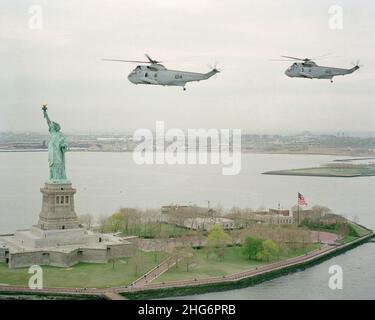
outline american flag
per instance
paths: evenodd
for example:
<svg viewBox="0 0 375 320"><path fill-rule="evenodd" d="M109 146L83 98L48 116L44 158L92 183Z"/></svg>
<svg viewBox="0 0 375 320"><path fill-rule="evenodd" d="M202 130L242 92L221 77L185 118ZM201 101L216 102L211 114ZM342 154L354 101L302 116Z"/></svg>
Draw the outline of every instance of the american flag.
<svg viewBox="0 0 375 320"><path fill-rule="evenodd" d="M304 197L301 193L298 192L298 205L302 205L307 206L307 204Z"/></svg>

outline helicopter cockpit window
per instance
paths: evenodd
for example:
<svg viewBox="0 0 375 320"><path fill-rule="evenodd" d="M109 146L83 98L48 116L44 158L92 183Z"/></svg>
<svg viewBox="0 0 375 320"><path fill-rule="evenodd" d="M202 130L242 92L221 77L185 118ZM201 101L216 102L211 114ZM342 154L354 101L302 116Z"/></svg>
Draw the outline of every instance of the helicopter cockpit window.
<svg viewBox="0 0 375 320"><path fill-rule="evenodd" d="M132 72L132 74L135 74L136 73L141 69L140 66L137 66Z"/></svg>
<svg viewBox="0 0 375 320"><path fill-rule="evenodd" d="M288 71L291 71L295 69L297 65L298 64L294 63L288 68Z"/></svg>

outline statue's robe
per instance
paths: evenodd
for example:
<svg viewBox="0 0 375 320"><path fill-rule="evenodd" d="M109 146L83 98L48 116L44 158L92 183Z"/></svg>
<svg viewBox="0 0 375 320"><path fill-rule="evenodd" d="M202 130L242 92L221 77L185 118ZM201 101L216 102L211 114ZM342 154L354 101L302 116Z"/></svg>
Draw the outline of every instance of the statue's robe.
<svg viewBox="0 0 375 320"><path fill-rule="evenodd" d="M66 180L65 165L65 153L67 146L64 136L59 132L51 132L51 138L49 142L48 148L49 156L48 156L50 171L50 180Z"/></svg>

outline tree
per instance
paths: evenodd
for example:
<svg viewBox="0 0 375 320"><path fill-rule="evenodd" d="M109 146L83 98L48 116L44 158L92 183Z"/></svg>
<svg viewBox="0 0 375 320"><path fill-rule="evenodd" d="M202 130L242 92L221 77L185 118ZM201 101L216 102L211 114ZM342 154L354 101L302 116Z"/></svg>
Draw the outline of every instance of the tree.
<svg viewBox="0 0 375 320"><path fill-rule="evenodd" d="M98 222L99 228L98 228L101 233L109 232L107 230L107 221L108 217L103 215L101 215L98 220Z"/></svg>
<svg viewBox="0 0 375 320"><path fill-rule="evenodd" d="M268 239L269 240L264 240L262 243L262 249L257 255L261 260L266 259L268 263L270 259L271 258L278 255L279 253L279 249L277 245L273 241Z"/></svg>
<svg viewBox="0 0 375 320"><path fill-rule="evenodd" d="M135 272L135 276L137 276L141 270L141 269L144 264L144 257L141 250L136 250L138 251L134 254L133 259Z"/></svg>
<svg viewBox="0 0 375 320"><path fill-rule="evenodd" d="M154 244L154 249L153 247L154 255L154 259L155 263L157 263L159 259L159 254L163 249L165 245L165 240L163 239L155 239Z"/></svg>
<svg viewBox="0 0 375 320"><path fill-rule="evenodd" d="M311 208L312 212L312 215L307 220L312 223L313 228L314 227L317 227L319 230L321 227L321 218L330 213L332 213L331 209L325 206L315 205Z"/></svg>
<svg viewBox="0 0 375 320"><path fill-rule="evenodd" d="M94 219L92 215L90 214L84 214L79 216L79 220L80 224L84 225L87 229L91 229Z"/></svg>
<svg viewBox="0 0 375 320"><path fill-rule="evenodd" d="M279 248L277 255L277 259L279 260L281 255L282 256L289 257L290 252L290 248L283 242L279 242L281 243L278 243L278 250Z"/></svg>
<svg viewBox="0 0 375 320"><path fill-rule="evenodd" d="M122 231L124 223L124 220L123 215L121 212L117 212L113 214L107 219L107 224L106 222L107 227L110 232L117 232Z"/></svg>
<svg viewBox="0 0 375 320"><path fill-rule="evenodd" d="M122 230L124 234L128 235L133 233L134 234L139 227L141 220L141 214L140 210L132 208L121 208L119 212L122 222Z"/></svg>
<svg viewBox="0 0 375 320"><path fill-rule="evenodd" d="M313 213L314 218L317 219L318 219L326 215L327 214L332 213L331 209L325 206L315 205L311 208L311 209Z"/></svg>
<svg viewBox="0 0 375 320"><path fill-rule="evenodd" d="M232 230L231 234L229 235L231 235L232 245L237 245L241 243L242 235L242 234L241 230Z"/></svg>
<svg viewBox="0 0 375 320"><path fill-rule="evenodd" d="M186 271L189 272L189 268L196 260L196 256L194 251L192 247L190 246L184 246L180 251L180 255L182 258L183 263L186 267Z"/></svg>
<svg viewBox="0 0 375 320"><path fill-rule="evenodd" d="M258 253L262 250L262 240L260 239L249 236L245 239L245 242L242 248L242 250L243 254L247 255L250 261L252 258L256 258Z"/></svg>
<svg viewBox="0 0 375 320"><path fill-rule="evenodd" d="M225 232L221 226L217 224L213 226L209 232L207 240L207 243L208 247L216 249L216 253L218 257L222 257L224 260L224 249L226 245L230 242L230 236L226 233Z"/></svg>
<svg viewBox="0 0 375 320"><path fill-rule="evenodd" d="M107 261L110 263L112 263L112 269L114 270L115 269L115 265L118 259L118 258L113 257Z"/></svg>

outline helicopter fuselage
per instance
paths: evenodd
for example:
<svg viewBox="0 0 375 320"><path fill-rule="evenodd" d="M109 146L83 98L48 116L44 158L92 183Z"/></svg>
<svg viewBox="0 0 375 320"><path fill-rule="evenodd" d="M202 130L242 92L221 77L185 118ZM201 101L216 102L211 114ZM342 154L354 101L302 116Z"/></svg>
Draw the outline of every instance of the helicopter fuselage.
<svg viewBox="0 0 375 320"><path fill-rule="evenodd" d="M297 78L320 79L328 79L332 81L332 79L334 76L350 74L359 69L359 65L349 69L342 68L328 67L318 65L314 62L311 61L307 63L294 63L284 72L287 76L292 78L296 77Z"/></svg>
<svg viewBox="0 0 375 320"><path fill-rule="evenodd" d="M133 83L136 84L161 85L166 86L180 86L184 88L187 82L206 80L219 72L215 69L214 69L207 73L185 72L187 71L170 70L166 69L163 65L159 64L152 64L147 66L145 65L138 65L128 76L128 80Z"/></svg>

